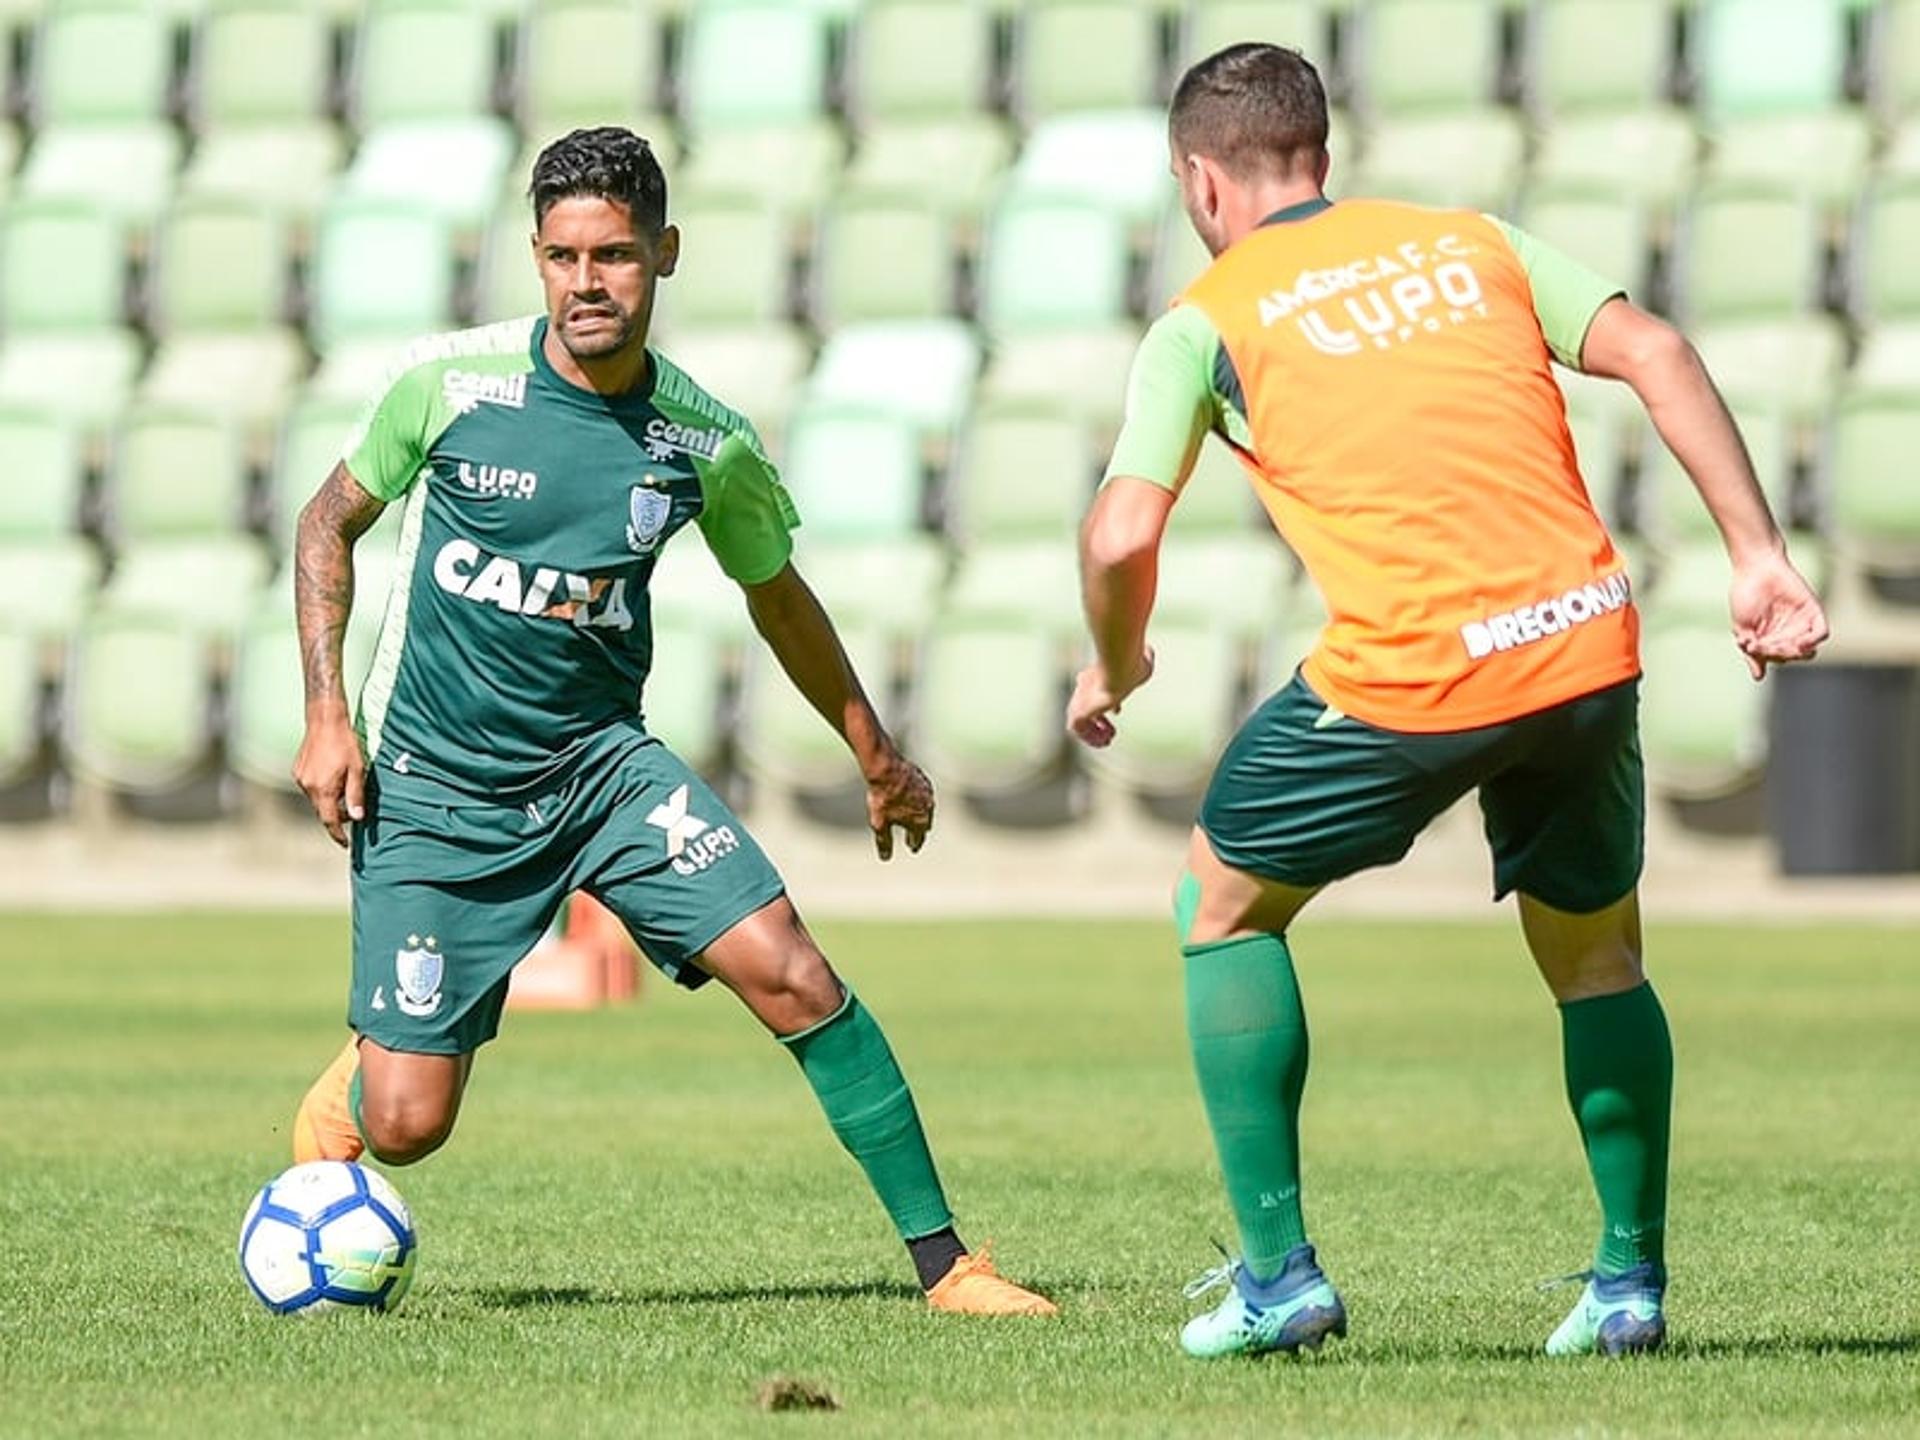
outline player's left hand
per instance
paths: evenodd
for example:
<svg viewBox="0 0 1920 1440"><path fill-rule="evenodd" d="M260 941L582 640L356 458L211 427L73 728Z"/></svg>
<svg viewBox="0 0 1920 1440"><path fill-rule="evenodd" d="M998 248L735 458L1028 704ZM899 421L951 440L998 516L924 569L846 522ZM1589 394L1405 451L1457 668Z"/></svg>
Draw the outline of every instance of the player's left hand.
<svg viewBox="0 0 1920 1440"><path fill-rule="evenodd" d="M881 769L867 777L867 806L878 857L883 861L891 860L894 846L893 827L899 827L911 852L919 852L931 826L934 812L934 792L930 780L920 768L895 752Z"/></svg>
<svg viewBox="0 0 1920 1440"><path fill-rule="evenodd" d="M1135 678L1128 684L1116 685L1111 682L1103 665L1097 660L1079 672L1067 711L1067 729L1081 742L1093 748L1104 748L1111 744L1117 732L1111 716L1118 714L1125 698L1151 678L1154 670L1154 655L1150 646L1143 650Z"/></svg>

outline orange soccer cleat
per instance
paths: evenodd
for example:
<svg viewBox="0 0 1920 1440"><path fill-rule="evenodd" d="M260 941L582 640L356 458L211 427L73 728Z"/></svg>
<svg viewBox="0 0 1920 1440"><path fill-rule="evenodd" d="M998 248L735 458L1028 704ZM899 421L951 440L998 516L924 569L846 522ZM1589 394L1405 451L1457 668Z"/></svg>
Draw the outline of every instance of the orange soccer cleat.
<svg viewBox="0 0 1920 1440"><path fill-rule="evenodd" d="M366 1148L352 1113L349 1091L359 1060L359 1039L356 1034L327 1067L306 1094L296 1114L293 1127L293 1156L295 1163L323 1160L356 1161Z"/></svg>
<svg viewBox="0 0 1920 1440"><path fill-rule="evenodd" d="M1060 1312L1053 1302L1000 1276L992 1263L989 1242L976 1251L959 1257L945 1275L927 1294L928 1304L935 1310L962 1314L1055 1316Z"/></svg>

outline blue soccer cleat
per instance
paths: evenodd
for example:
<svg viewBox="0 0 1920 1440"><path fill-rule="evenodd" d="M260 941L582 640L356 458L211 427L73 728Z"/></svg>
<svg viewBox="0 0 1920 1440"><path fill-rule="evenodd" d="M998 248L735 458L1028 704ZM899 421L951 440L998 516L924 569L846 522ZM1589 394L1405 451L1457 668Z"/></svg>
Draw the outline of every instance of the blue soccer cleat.
<svg viewBox="0 0 1920 1440"><path fill-rule="evenodd" d="M1546 1353L1553 1356L1596 1354L1615 1356L1650 1353L1663 1346L1666 1329L1662 1308L1665 1278L1662 1268L1648 1261L1611 1277L1590 1273L1578 1277L1588 1281L1578 1302L1546 1342Z"/></svg>
<svg viewBox="0 0 1920 1440"><path fill-rule="evenodd" d="M1342 1301L1317 1264L1312 1245L1303 1244L1288 1252L1279 1274L1264 1283L1255 1281L1242 1263L1231 1259L1185 1287L1186 1298L1193 1299L1225 1283L1230 1291L1217 1308L1193 1318L1184 1327L1179 1341L1187 1354L1199 1358L1319 1349L1329 1334L1345 1337L1348 1322Z"/></svg>

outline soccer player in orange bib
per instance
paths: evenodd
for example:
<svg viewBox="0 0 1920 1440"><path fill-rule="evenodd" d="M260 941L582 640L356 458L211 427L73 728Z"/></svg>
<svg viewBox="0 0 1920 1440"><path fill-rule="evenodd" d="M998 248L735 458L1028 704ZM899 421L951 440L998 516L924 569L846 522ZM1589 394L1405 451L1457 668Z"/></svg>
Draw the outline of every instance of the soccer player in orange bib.
<svg viewBox="0 0 1920 1440"><path fill-rule="evenodd" d="M1734 424L1691 344L1604 279L1510 225L1482 214L1371 200L1327 201L1327 103L1315 68L1289 48L1241 43L1199 62L1181 79L1170 112L1171 160L1188 215L1215 261L1143 338L1130 381L1125 425L1082 534L1083 594L1097 658L1079 677L1066 718L1084 744L1111 744L1123 702L1154 670L1145 639L1163 530L1209 430L1235 450L1273 521L1315 580L1331 618L1299 674L1258 708L1227 746L1206 794L1176 897L1192 1050L1243 1253L1191 1289L1226 1282L1227 1298L1186 1325L1181 1344L1198 1357L1311 1347L1346 1329L1346 1311L1308 1244L1300 1204L1297 1116L1308 1062L1307 1028L1285 933L1294 916L1328 882L1402 857L1423 827L1470 789L1479 791L1499 898L1516 891L1523 935L1561 1011L1567 1088L1603 1211L1602 1236L1580 1301L1546 1344L1551 1354L1648 1352L1663 1342L1664 1236L1672 1051L1664 1013L1642 970L1637 888L1643 855L1643 774L1637 738L1637 621L1630 578L1582 482L1551 361L1628 383L1693 481L1730 553L1732 636L1757 679L1768 664L1810 658L1828 632L1820 604L1790 562Z"/></svg>

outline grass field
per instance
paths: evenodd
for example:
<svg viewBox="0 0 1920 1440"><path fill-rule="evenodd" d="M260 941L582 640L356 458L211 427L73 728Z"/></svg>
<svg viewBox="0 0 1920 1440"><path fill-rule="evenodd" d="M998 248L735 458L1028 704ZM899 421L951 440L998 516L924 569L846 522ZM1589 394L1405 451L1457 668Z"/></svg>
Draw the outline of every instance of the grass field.
<svg viewBox="0 0 1920 1440"><path fill-rule="evenodd" d="M1920 930L1653 927L1650 944L1679 1049L1670 1352L1649 1362L1551 1362L1535 1352L1576 1292L1540 1293L1535 1281L1585 1264L1596 1219L1559 1083L1557 1022L1505 926L1303 923L1295 933L1315 1040L1305 1128L1309 1225L1353 1313L1353 1337L1314 1360L1194 1364L1174 1350L1182 1283L1214 1260L1208 1236L1229 1234L1181 1035L1177 967L1157 924L827 924L821 938L888 1027L919 1094L966 1236L996 1236L1003 1268L1050 1290L1066 1311L1058 1323L978 1321L926 1314L882 1214L829 1136L792 1064L726 997L650 989L640 1006L582 1016L516 1015L482 1059L459 1135L443 1154L395 1176L422 1229L422 1272L398 1315L280 1322L260 1310L239 1281L232 1244L250 1192L284 1164L288 1112L341 1033L345 924L338 917L0 918L0 1434L11 1435L1245 1435L1913 1436L1920 1420ZM774 1376L802 1377L838 1397L838 1413L761 1414L755 1387Z"/></svg>

